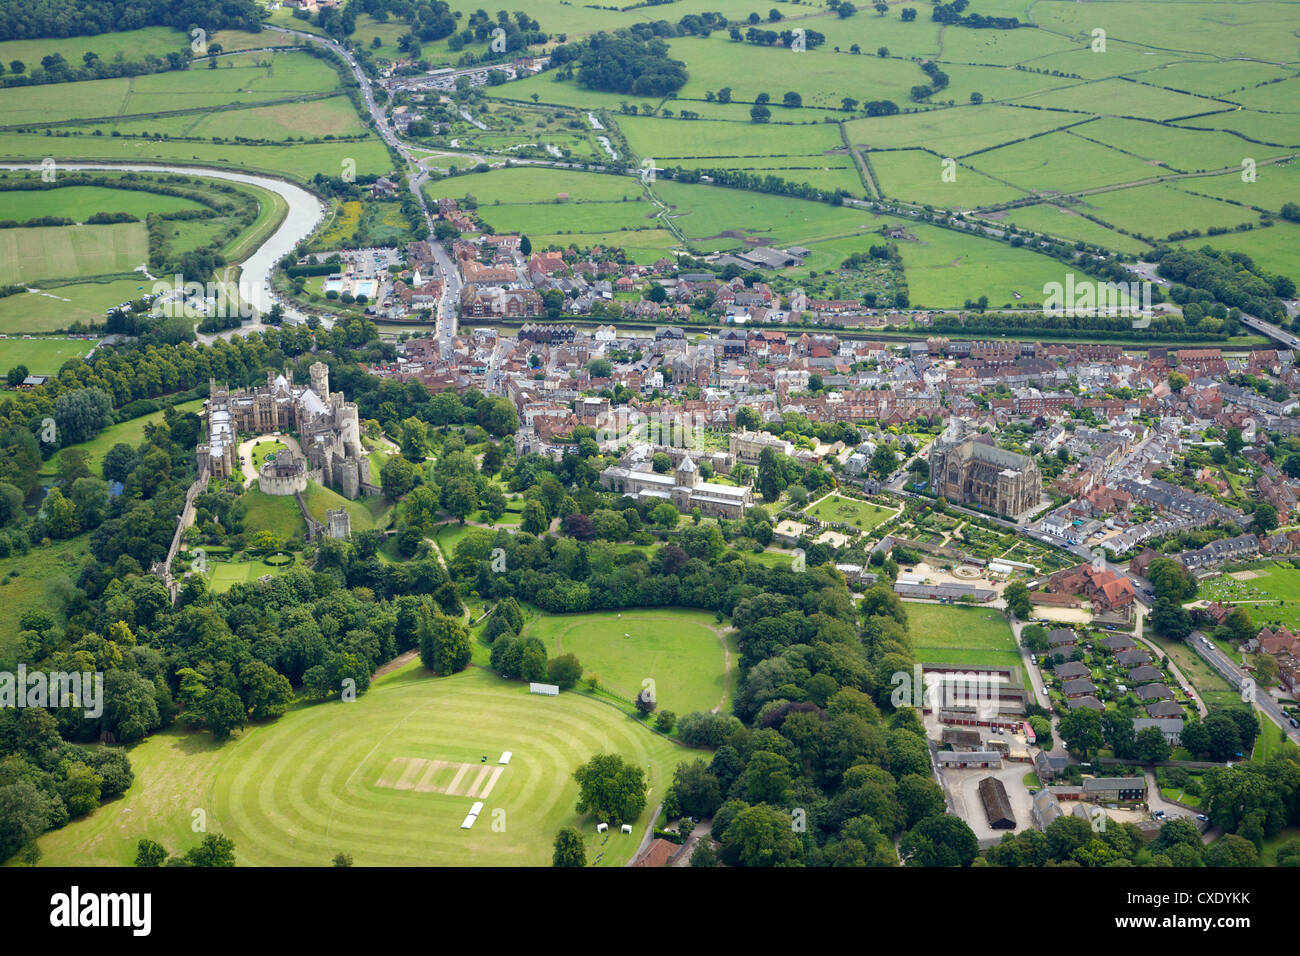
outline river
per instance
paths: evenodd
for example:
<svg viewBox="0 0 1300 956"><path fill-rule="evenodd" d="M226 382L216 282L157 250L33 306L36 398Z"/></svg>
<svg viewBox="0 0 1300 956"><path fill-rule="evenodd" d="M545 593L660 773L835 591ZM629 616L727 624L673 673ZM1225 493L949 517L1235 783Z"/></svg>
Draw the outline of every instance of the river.
<svg viewBox="0 0 1300 956"><path fill-rule="evenodd" d="M207 167L142 164L76 163L59 163L55 171L120 171L169 174L225 180L259 187L282 197L287 205L287 213L275 231L250 255L241 262L241 295L260 312L268 312L274 300L271 293L270 278L276 263L312 233L325 216L327 209L318 198L306 190L281 179ZM22 164L0 163L0 169L41 171L41 164ZM286 308L286 315L292 319L302 319L292 310Z"/></svg>

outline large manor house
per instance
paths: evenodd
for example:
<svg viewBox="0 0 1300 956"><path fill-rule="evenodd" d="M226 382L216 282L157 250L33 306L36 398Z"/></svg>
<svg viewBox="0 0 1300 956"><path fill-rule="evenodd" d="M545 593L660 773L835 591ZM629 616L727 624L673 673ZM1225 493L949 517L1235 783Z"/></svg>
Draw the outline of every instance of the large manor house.
<svg viewBox="0 0 1300 956"><path fill-rule="evenodd" d="M681 513L688 513L697 507L704 516L732 519L741 518L753 499L750 486L737 486L706 482L700 479L699 468L687 452L671 473L661 474L654 471L651 462L652 445L634 445L617 466L605 469L601 474L601 483L606 489L641 500L656 499L671 502Z"/></svg>
<svg viewBox="0 0 1300 956"><path fill-rule="evenodd" d="M930 454L930 480L935 494L955 503L978 505L1005 517L1017 517L1040 505L1042 486L1040 469L1032 457L997 447L991 437L979 436L965 437L955 423L933 444Z"/></svg>
<svg viewBox="0 0 1300 956"><path fill-rule="evenodd" d="M291 494L305 489L308 479L337 490L349 500L380 491L370 478L369 457L361 444L357 404L345 400L342 392L329 392L329 367L318 361L310 366L310 386L294 385L292 369L278 376L268 372L266 386L230 390L210 379L210 396L205 405L208 440L197 447L199 471L207 469L214 478L226 478L240 473L237 436L243 433L257 435L296 430L302 453L282 451L259 469L259 489L268 494Z"/></svg>

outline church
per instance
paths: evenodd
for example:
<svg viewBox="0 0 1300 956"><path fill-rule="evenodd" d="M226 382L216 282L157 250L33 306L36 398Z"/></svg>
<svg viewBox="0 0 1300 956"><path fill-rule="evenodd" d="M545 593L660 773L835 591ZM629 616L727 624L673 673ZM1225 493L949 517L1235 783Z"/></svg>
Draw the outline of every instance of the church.
<svg viewBox="0 0 1300 956"><path fill-rule="evenodd" d="M651 466L649 445L637 445L632 448L618 465L605 469L601 474L602 488L640 500L652 498L671 502L681 513L689 513L697 507L704 516L731 519L741 519L752 502L752 488L705 482L700 479L698 467L688 453L678 464L673 472L666 474L656 473Z"/></svg>
<svg viewBox="0 0 1300 956"><path fill-rule="evenodd" d="M955 422L934 444L930 452L930 472L932 489L936 495L958 504L973 504L993 511L1002 516L1013 518L1033 509L1040 503L1042 484L1039 468L1034 458L997 447L991 439L981 440L983 436L962 439Z"/></svg>

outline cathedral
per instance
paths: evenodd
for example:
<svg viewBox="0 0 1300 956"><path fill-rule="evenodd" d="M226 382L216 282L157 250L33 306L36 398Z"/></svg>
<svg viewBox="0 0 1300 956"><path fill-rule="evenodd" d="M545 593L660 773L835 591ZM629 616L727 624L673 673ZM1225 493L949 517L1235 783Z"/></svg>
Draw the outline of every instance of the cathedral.
<svg viewBox="0 0 1300 956"><path fill-rule="evenodd" d="M954 423L932 446L929 457L931 486L934 493L954 503L978 505L1005 517L1015 517L1033 509L1040 503L1042 485L1040 469L1032 457L1002 449L977 437L963 438Z"/></svg>
<svg viewBox="0 0 1300 956"><path fill-rule="evenodd" d="M349 499L380 492L370 476L369 458L360 441L359 416L355 403L345 401L342 393L329 391L329 367L317 361L310 368L310 386L294 386L292 370L278 376L268 371L266 385L250 389L219 387L214 379L210 380L210 395L203 410L209 439L196 447L199 470L207 469L214 478L226 478L240 473L237 436L244 434L258 435L279 432L296 432L303 454L281 453L271 465L275 474L267 473L264 492L288 494L305 486L307 479L335 489Z"/></svg>

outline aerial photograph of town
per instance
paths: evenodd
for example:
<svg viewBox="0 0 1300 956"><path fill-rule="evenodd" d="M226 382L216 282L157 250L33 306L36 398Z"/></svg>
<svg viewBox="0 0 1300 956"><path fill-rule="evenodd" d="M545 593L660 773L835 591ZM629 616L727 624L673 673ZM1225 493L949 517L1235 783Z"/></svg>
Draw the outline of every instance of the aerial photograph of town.
<svg viewBox="0 0 1300 956"><path fill-rule="evenodd" d="M6 915L41 927L157 937L200 888L261 908L364 888L333 869L463 868L455 878L537 868L890 868L901 906L975 900L975 868L997 868L998 899L1043 893L1036 869L1061 874L1055 917L1071 919L1069 897L1104 885L1088 929L1283 930L1300 846L1300 0L565 0L520 0L498 11L455 0L0 0L0 866Z"/></svg>

